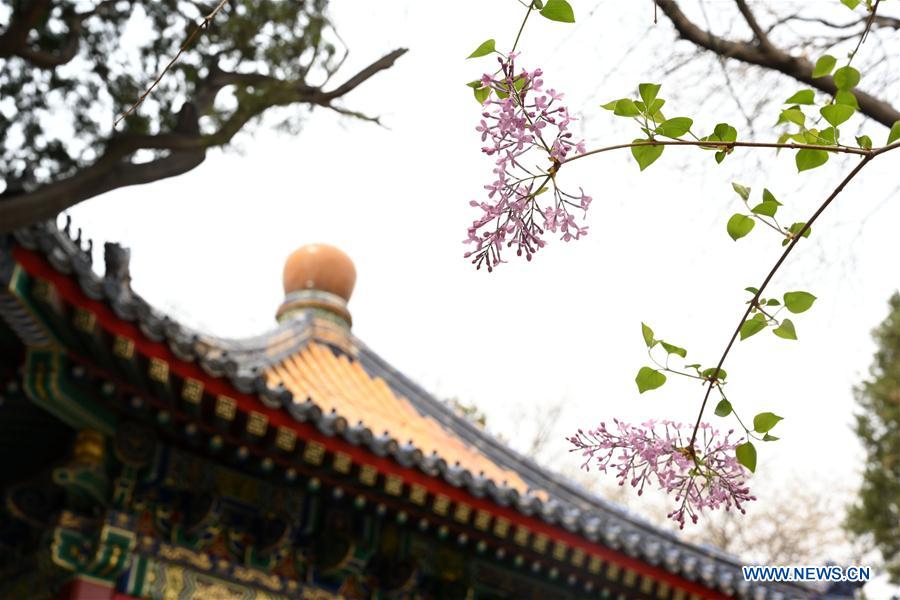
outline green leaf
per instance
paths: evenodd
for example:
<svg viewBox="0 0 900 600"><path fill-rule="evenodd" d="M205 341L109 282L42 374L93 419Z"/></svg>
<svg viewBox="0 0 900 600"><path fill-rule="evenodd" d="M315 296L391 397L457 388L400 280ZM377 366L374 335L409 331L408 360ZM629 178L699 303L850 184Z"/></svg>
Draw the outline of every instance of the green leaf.
<svg viewBox="0 0 900 600"><path fill-rule="evenodd" d="M812 75L813 78L821 78L830 75L837 63L836 57L826 54L818 59L814 67Z"/></svg>
<svg viewBox="0 0 900 600"><path fill-rule="evenodd" d="M829 127L815 134L811 131L809 143L824 145L836 145L837 143L838 130L834 127Z"/></svg>
<svg viewBox="0 0 900 600"><path fill-rule="evenodd" d="M751 209L752 212L759 215L771 217L774 217L777 211L779 205L777 202L765 201L761 202L763 203L758 204Z"/></svg>
<svg viewBox="0 0 900 600"><path fill-rule="evenodd" d="M797 340L796 332L793 324L790 319L783 319L781 325L772 331L775 335L784 339Z"/></svg>
<svg viewBox="0 0 900 600"><path fill-rule="evenodd" d="M823 150L805 148L798 151L795 159L798 172L814 169L826 163L829 157L827 152Z"/></svg>
<svg viewBox="0 0 900 600"><path fill-rule="evenodd" d="M619 100L613 100L605 104L601 105L601 108L603 108L607 110L614 111L616 107Z"/></svg>
<svg viewBox="0 0 900 600"><path fill-rule="evenodd" d="M776 299L769 299L765 302L766 306L779 306L781 303Z"/></svg>
<svg viewBox="0 0 900 600"><path fill-rule="evenodd" d="M648 326L642 322L641 324L642 328L642 335L646 345L648 348L652 348L656 343L652 329Z"/></svg>
<svg viewBox="0 0 900 600"><path fill-rule="evenodd" d="M755 448L752 443L748 441L741 444L736 447L736 457L739 463L752 472L755 472L757 461L757 453Z"/></svg>
<svg viewBox="0 0 900 600"><path fill-rule="evenodd" d="M857 136L856 140L859 147L868 150L872 148L873 143L871 139L868 135L863 135L861 136Z"/></svg>
<svg viewBox="0 0 900 600"><path fill-rule="evenodd" d="M763 436L763 441L766 442L774 441L778 441L780 438L771 435L767 433Z"/></svg>
<svg viewBox="0 0 900 600"><path fill-rule="evenodd" d="M854 9L860 4L861 0L840 0L842 4L843 4L852 10Z"/></svg>
<svg viewBox="0 0 900 600"><path fill-rule="evenodd" d="M714 377L714 373L716 373L715 378L720 381L724 380L727 376L727 372L723 369L719 368L718 370L715 368L709 368L701 371L701 376L706 378L710 378Z"/></svg>
<svg viewBox="0 0 900 600"><path fill-rule="evenodd" d="M495 39L488 39L476 48L467 58L475 58L485 56L495 51Z"/></svg>
<svg viewBox="0 0 900 600"><path fill-rule="evenodd" d="M805 222L799 222L791 225L788 229L788 233L790 233L792 237L796 235L806 224ZM809 238L811 232L811 228L804 230L803 237ZM785 238L782 243L783 247L790 243L790 239Z"/></svg>
<svg viewBox="0 0 900 600"><path fill-rule="evenodd" d="M473 90L475 98L479 103L483 105L490 95L491 91L491 87L486 87L482 88Z"/></svg>
<svg viewBox="0 0 900 600"><path fill-rule="evenodd" d="M640 115L640 111L633 101L627 98L617 101L614 110L614 114L618 116L632 117Z"/></svg>
<svg viewBox="0 0 900 600"><path fill-rule="evenodd" d="M754 287L746 287L745 290L746 291L755 296L759 292L758 288Z"/></svg>
<svg viewBox="0 0 900 600"><path fill-rule="evenodd" d="M642 367L639 371L635 379L636 383L641 394L646 391L656 389L662 386L666 381L666 376L659 371L648 367Z"/></svg>
<svg viewBox="0 0 900 600"><path fill-rule="evenodd" d="M733 408L729 401L723 398L716 406L714 412L717 416L721 417L725 417L733 412Z"/></svg>
<svg viewBox="0 0 900 600"><path fill-rule="evenodd" d="M900 138L900 119L892 125L888 138L887 143L889 145L896 141Z"/></svg>
<svg viewBox="0 0 900 600"><path fill-rule="evenodd" d="M791 108L781 111L779 119L777 124L788 122L796 124L802 127L805 123L805 114L798 108Z"/></svg>
<svg viewBox="0 0 900 600"><path fill-rule="evenodd" d="M755 316L744 321L740 328L740 338L742 341L750 337L763 330L767 325L767 320L765 316L761 314L756 314Z"/></svg>
<svg viewBox="0 0 900 600"><path fill-rule="evenodd" d="M476 89L481 88L483 85L481 80L476 80L469 82L465 85L471 88Z"/></svg>
<svg viewBox="0 0 900 600"><path fill-rule="evenodd" d="M663 152L665 146L659 145L644 145L640 146L635 146L631 148L631 152L638 164L642 172L644 170L659 158ZM633 142L648 142L652 140L637 139Z"/></svg>
<svg viewBox="0 0 900 600"><path fill-rule="evenodd" d="M851 91L847 90L840 90L835 93L834 99L837 104L840 104L850 106L857 110L859 109L858 101L855 95Z"/></svg>
<svg viewBox="0 0 900 600"><path fill-rule="evenodd" d="M844 104L833 104L822 107L820 111L823 117L832 125L836 127L850 119L855 112L855 109L851 106Z"/></svg>
<svg viewBox="0 0 900 600"><path fill-rule="evenodd" d="M546 4L540 12L541 15L550 20L560 22L571 23L575 22L574 12L570 4L565 0L547 0Z"/></svg>
<svg viewBox="0 0 900 600"><path fill-rule="evenodd" d="M783 297L785 306L790 312L797 314L804 312L810 308L816 299L814 295L804 291L786 292Z"/></svg>
<svg viewBox="0 0 900 600"><path fill-rule="evenodd" d="M641 83L639 86L639 94L645 105L649 107L656 98L661 86L659 84L647 83Z"/></svg>
<svg viewBox="0 0 900 600"><path fill-rule="evenodd" d="M860 80L860 73L854 68L849 66L845 66L840 68L835 72L834 77L835 84L839 90L848 90L857 86Z"/></svg>
<svg viewBox="0 0 900 600"><path fill-rule="evenodd" d="M743 200L747 201L749 198L752 189L736 182L732 182L732 186L734 190Z"/></svg>
<svg viewBox="0 0 900 600"><path fill-rule="evenodd" d="M778 208L781 204L768 189L764 189L763 194L763 201L751 209L753 213L765 216L774 217Z"/></svg>
<svg viewBox="0 0 900 600"><path fill-rule="evenodd" d="M718 123L714 129L714 135L721 141L727 141L732 142L737 140L737 129L726 123Z"/></svg>
<svg viewBox="0 0 900 600"><path fill-rule="evenodd" d="M813 90L809 89L805 89L797 92L785 101L784 104L797 104L810 105L814 104L814 99L815 95Z"/></svg>
<svg viewBox="0 0 900 600"><path fill-rule="evenodd" d="M664 341L660 341L660 343L667 352L669 354L675 354L685 359L687 353L686 349L668 343Z"/></svg>
<svg viewBox="0 0 900 600"><path fill-rule="evenodd" d="M674 117L676 118L669 119L660 124L655 130L658 134L673 138L680 137L689 131L693 123L692 119L685 117Z"/></svg>
<svg viewBox="0 0 900 600"><path fill-rule="evenodd" d="M759 433L766 433L772 429L779 421L783 420L783 418L771 412L763 412L756 415L753 420L754 430Z"/></svg>
<svg viewBox="0 0 900 600"><path fill-rule="evenodd" d="M753 218L742 214L734 214L729 220L727 224L727 233L735 241L749 234L755 225L755 222Z"/></svg>

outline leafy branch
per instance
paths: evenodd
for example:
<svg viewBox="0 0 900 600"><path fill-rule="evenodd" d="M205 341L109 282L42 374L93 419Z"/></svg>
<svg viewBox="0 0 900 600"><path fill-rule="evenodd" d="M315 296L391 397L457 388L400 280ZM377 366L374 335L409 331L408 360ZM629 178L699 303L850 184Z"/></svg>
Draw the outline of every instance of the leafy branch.
<svg viewBox="0 0 900 600"><path fill-rule="evenodd" d="M513 246L528 259L546 243L542 237L546 232L561 233L564 241L579 239L588 229L577 223L570 209L588 209L592 197L563 191L558 180L561 169L570 162L616 150L629 149L642 172L660 158L666 146L691 147L712 151L718 164L737 148L791 150L799 173L823 166L833 153L859 157L859 161L807 219L784 228L775 217L781 204L767 188L760 203L751 207L749 187L732 184L750 214L735 213L728 221L727 232L734 241L745 237L759 221L778 233L785 248L757 287L747 288L752 296L715 366L707 369L695 363L679 368L669 365L673 355L685 359L686 349L656 338L651 328L642 323L642 333L650 359L657 367L641 367L635 379L640 394L663 386L669 373L701 381L706 387L696 420L685 443L672 422L664 422L665 434L656 434L653 421L637 429L618 422L619 434L604 426L569 438L575 447L604 465L611 464L612 451L632 444L632 463L615 465L625 474L638 459L651 466L635 479L642 487L650 473L655 473L661 486L671 492L673 479L687 483L707 471L708 461L715 453L730 481L716 501L680 496L683 502L675 517L683 526L685 511L706 506L714 507L751 498L733 467L756 470L756 450L752 441L777 441L769 432L783 418L769 411L753 417L752 429L739 416L723 391L727 374L722 367L738 339L746 339L770 326L777 337L796 341L796 330L790 318L778 318L782 309L798 314L810 309L817 297L805 291L786 292L782 302L762 295L801 239L810 235L812 225L871 161L900 147L900 119L893 123L884 146L875 146L868 135L856 136L856 146L841 142L840 127L861 109L855 90L862 74L850 65L875 20L880 0L869 3L870 14L857 46L840 69L835 58L825 54L811 68L811 79L831 78L831 98L820 105L818 116L811 120L804 109L816 105L816 93L810 89L799 90L787 99L777 124L788 126L776 142L738 140L738 130L726 123L718 123L711 134L700 137L692 131L694 120L684 116L665 118L659 84L640 83L637 98L620 98L602 107L637 124L645 138L589 149L567 129L571 118L560 93L543 87L543 70L516 71L514 53L497 53L494 39L482 43L469 58L500 54L500 70L469 84L483 109L480 127L485 153L496 157L496 180L487 187L489 202L471 202L485 213L470 228L467 243L475 244L476 250L467 254L479 268L486 263L489 270L501 263L500 248ZM714 388L721 398L714 411L720 417L734 415L746 436L736 444L720 438L702 420ZM532 10L554 21L575 22L571 7L565 0L521 3L528 8L514 40L516 49ZM778 53L744 1L737 4L755 35L759 52ZM674 458L679 455L694 463L685 480L684 465ZM734 466L717 455L725 449L733 451ZM529 165L524 158L533 152L540 157L537 165ZM663 363L653 353L659 347L667 353Z"/></svg>

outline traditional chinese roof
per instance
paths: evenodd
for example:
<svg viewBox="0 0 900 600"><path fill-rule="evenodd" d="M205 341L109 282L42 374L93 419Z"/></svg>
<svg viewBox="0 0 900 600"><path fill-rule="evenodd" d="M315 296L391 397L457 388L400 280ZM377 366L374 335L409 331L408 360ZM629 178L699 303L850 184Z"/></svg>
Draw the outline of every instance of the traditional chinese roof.
<svg viewBox="0 0 900 600"><path fill-rule="evenodd" d="M90 252L52 222L17 231L0 249L0 282L15 268L23 269L33 278L51 281L63 301L85 309L111 331L132 336L138 351L171 363L172 374L199 380L201 373L216 383L220 399L228 387L240 411L260 416L278 436L291 422L316 433L317 443L334 443L340 452L353 448L377 458L378 469L393 469L403 480L426 486L431 493L513 524L522 523L528 533L560 542L563 552L585 551L631 569L644 565L655 578L664 573L698 596L780 599L813 597L809 589L787 584L750 585L741 576L739 560L714 549L688 544L521 455L452 410L383 359L351 331L348 303L355 279L352 263L338 250L321 246L292 256L285 273L286 300L279 312L279 325L262 335L245 339L225 339L198 332L166 316L143 300L131 287L127 266L128 251L114 245L107 245L105 276L95 273ZM0 315L23 342L30 345L46 344L50 335L9 292L0 293Z"/></svg>

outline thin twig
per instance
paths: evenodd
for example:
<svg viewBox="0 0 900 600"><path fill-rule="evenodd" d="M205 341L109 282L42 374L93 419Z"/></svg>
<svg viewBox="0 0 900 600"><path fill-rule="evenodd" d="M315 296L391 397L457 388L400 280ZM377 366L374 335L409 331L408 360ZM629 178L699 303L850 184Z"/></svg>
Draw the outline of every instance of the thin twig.
<svg viewBox="0 0 900 600"><path fill-rule="evenodd" d="M752 148L793 149L799 150L806 149L859 155L864 156L870 155L883 148L877 148L869 150L862 148L808 144L767 142L756 142L693 140L658 140L654 139L613 145L594 149L567 159L559 163L563 165L590 156L615 150L646 146L692 146L715 150L745 147Z"/></svg>
<svg viewBox="0 0 900 600"><path fill-rule="evenodd" d="M528 19L533 9L533 0L528 0L527 10L525 16L517 33L514 43L510 52L515 52L517 46Z"/></svg>
<svg viewBox="0 0 900 600"><path fill-rule="evenodd" d="M782 254L768 273L744 312L736 328L724 350L710 378L697 418L688 447L693 447L710 394L718 379L719 374L725 361L740 333L741 328L753 309L757 304L762 293L800 240L822 213L843 190L846 185L878 154L871 154L864 157L823 202L799 231L793 234L790 242Z"/></svg>
<svg viewBox="0 0 900 600"><path fill-rule="evenodd" d="M176 54L169 62L155 80L131 107L118 116L114 123L114 128L125 118L138 108L157 86L161 80L176 62L197 36L201 30L209 26L212 20L216 15L226 4L227 0L220 0L217 6L207 15L203 19L180 48Z"/></svg>
<svg viewBox="0 0 900 600"><path fill-rule="evenodd" d="M872 7L871 12L866 22L866 24L857 44L850 56L848 60L848 66L855 57L861 46L867 37L870 30L874 22L879 5L881 0L876 0Z"/></svg>

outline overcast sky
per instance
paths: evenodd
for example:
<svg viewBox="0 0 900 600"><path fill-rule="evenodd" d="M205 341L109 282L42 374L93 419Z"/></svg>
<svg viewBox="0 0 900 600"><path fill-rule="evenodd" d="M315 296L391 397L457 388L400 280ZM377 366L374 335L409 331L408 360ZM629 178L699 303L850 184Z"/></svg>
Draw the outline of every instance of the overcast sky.
<svg viewBox="0 0 900 600"><path fill-rule="evenodd" d="M626 154L608 154L571 165L562 180L593 195L588 238L572 243L553 242L529 264L513 261L491 274L476 271L462 258L465 229L475 216L467 201L479 198L493 168L474 129L480 113L465 82L477 78L490 62L462 60L485 38L497 37L498 47L509 47L522 12L515 1L442 3L334 1L333 17L351 51L347 75L398 45L411 49L396 65L347 96L345 106L382 116L386 129L316 110L299 136L281 135L264 126L240 137L236 149L211 152L204 165L177 179L115 191L71 210L75 223L98 241L117 240L131 247L134 287L152 303L190 325L224 337L254 335L271 327L282 296L281 272L285 256L299 245L321 241L339 245L355 259L359 278L351 306L355 333L390 362L440 397L457 397L486 411L490 428L510 435L518 414L536 415L549 404L565 400L566 408L555 427L559 437L615 416L633 421L658 416L693 421L703 390L692 382L672 381L660 390L638 396L633 377L646 360L639 322L647 321L660 337L688 348L690 362L715 363L742 311L746 286L757 285L781 251L780 241L760 227L737 244L726 235L725 221L742 206L730 186L734 179L759 191L766 185L784 204L785 221L802 221L852 166L853 160L832 158L826 168L797 176L791 154L762 153L762 162L730 159L718 167L708 154L670 149L644 174ZM853 484L863 453L850 429L854 407L852 387L864 378L874 350L869 331L886 316L886 301L897 288L900 205L885 202L897 183L898 154L875 161L825 216L772 284L772 291L809 290L820 298L812 310L793 319L801 340L789 343L766 332L738 345L726 364L731 399L743 415L770 409L786 418L775 431L783 440L760 449L759 478L801 478ZM661 76L659 62L679 45L666 21L652 27L652 3L590 2L574 2L580 23L570 27L535 19L524 36L522 66L543 66L547 84L563 91L592 145L633 139L638 132L625 129L597 104L626 94L651 76L663 84L661 95L672 98L666 113L692 115L702 131L727 118L744 130L727 95L703 87L686 89L677 72ZM773 95L786 98L800 86L781 78ZM875 143L884 142L885 128L867 124ZM692 108L694 99L712 96L702 113ZM708 82L720 90L720 70L709 73ZM762 126L775 122L775 112L763 116Z"/></svg>

